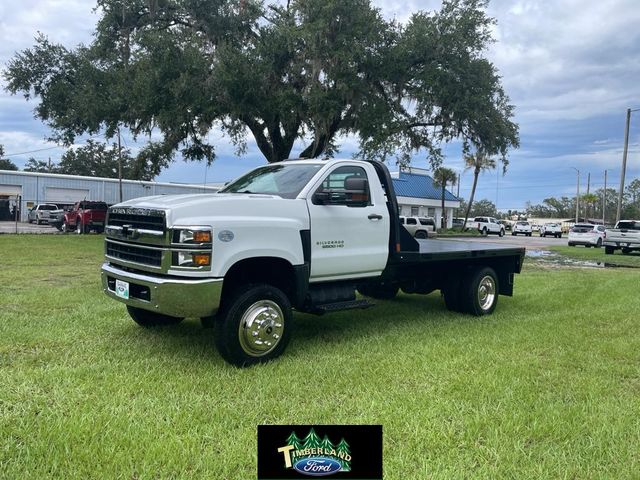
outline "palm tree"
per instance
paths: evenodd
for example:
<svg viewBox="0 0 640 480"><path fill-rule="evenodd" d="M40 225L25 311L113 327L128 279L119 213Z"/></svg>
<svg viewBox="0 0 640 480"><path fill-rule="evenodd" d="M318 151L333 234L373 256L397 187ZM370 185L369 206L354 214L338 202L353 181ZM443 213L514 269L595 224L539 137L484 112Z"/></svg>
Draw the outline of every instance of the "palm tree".
<svg viewBox="0 0 640 480"><path fill-rule="evenodd" d="M590 205L593 208L595 204L598 200L598 196L596 194L592 193L587 193L582 196L582 201L586 205L585 212L585 220L588 221L590 211L589 210Z"/></svg>
<svg viewBox="0 0 640 480"><path fill-rule="evenodd" d="M446 228L445 200L445 192L447 184L453 186L456 184L457 176L456 172L451 169L444 167L438 167L434 172L434 182L436 185L441 187L441 206L442 210L441 221L441 228Z"/></svg>
<svg viewBox="0 0 640 480"><path fill-rule="evenodd" d="M472 189L467 207L466 209L464 222L462 228L464 229L470 213L472 204L473 203L478 179L480 173L486 171L496 169L496 161L492 158L488 156L483 152L477 151L475 155L467 155L464 157L465 165L465 170L473 170L474 177Z"/></svg>

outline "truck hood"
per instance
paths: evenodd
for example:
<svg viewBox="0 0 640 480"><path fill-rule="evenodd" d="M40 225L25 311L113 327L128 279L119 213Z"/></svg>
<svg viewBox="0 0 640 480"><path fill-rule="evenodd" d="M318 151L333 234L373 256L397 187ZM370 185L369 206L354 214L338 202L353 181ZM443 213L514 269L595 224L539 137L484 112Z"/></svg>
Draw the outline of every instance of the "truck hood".
<svg viewBox="0 0 640 480"><path fill-rule="evenodd" d="M185 195L164 195L136 198L113 206L124 207L158 209L166 211L167 226L182 225L205 225L218 226L233 223L252 223L256 226L277 220L298 223L300 229L309 229L309 223L308 211L305 199L284 199L278 196L259 194L189 194Z"/></svg>

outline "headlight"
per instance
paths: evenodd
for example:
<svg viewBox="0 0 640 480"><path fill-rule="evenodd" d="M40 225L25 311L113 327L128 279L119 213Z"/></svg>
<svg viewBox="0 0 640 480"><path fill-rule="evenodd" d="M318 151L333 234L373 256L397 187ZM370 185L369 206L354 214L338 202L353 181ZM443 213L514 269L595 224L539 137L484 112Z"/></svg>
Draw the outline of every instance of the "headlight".
<svg viewBox="0 0 640 480"><path fill-rule="evenodd" d="M173 257L173 265L180 267L197 267L210 266L211 262L211 253L191 252L174 252Z"/></svg>
<svg viewBox="0 0 640 480"><path fill-rule="evenodd" d="M212 233L210 227L193 227L189 228L179 229L174 230L173 239L173 243L190 244L206 244L212 242Z"/></svg>

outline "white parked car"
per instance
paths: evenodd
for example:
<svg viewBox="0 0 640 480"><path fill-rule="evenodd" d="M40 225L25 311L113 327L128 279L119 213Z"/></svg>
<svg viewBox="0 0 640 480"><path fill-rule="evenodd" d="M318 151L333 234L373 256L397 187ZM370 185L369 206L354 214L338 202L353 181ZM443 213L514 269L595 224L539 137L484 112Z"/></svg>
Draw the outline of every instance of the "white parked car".
<svg viewBox="0 0 640 480"><path fill-rule="evenodd" d="M498 223L498 220L492 217L475 217L472 221L468 221L467 228L474 229L478 230L481 234L485 235L492 234L496 234L501 237L505 235L505 230L504 226Z"/></svg>
<svg viewBox="0 0 640 480"><path fill-rule="evenodd" d="M54 204L39 204L30 209L28 215L28 223L34 222L38 225L42 223L48 223L51 211L58 210L58 206Z"/></svg>
<svg viewBox="0 0 640 480"><path fill-rule="evenodd" d="M561 238L562 234L562 229L560 224L556 223L547 223L540 227L540 232L539 230L540 237L545 237L549 235L557 238Z"/></svg>
<svg viewBox="0 0 640 480"><path fill-rule="evenodd" d="M410 234L416 238L421 238L423 239L436 236L436 224L434 219L430 217L409 217L399 216L400 222Z"/></svg>
<svg viewBox="0 0 640 480"><path fill-rule="evenodd" d="M512 231L512 235L514 236L519 234L523 234L527 236L531 236L532 234L532 225L527 221L519 221L514 224Z"/></svg>
<svg viewBox="0 0 640 480"><path fill-rule="evenodd" d="M576 224L569 230L568 241L568 246L584 245L586 247L590 247L594 246L600 248L604 242L605 236L605 228L603 225L583 224Z"/></svg>

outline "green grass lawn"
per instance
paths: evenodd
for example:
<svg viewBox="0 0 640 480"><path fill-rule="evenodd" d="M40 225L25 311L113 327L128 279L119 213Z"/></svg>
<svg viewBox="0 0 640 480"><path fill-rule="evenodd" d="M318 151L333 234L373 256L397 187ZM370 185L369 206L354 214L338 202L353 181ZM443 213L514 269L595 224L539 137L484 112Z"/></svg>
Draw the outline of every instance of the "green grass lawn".
<svg viewBox="0 0 640 480"><path fill-rule="evenodd" d="M273 363L241 370L225 364L214 349L210 330L202 330L197 319L159 330L144 330L129 319L122 305L103 296L99 282L102 245L101 236L0 236L0 479L154 478L255 479L257 424L355 423L384 425L384 479L476 478L631 479L640 476L640 302L638 272L631 269L551 269L528 267L517 278L514 298L501 297L496 314L482 319L447 312L437 292L426 297L405 295L364 311L351 311L320 317L296 314L294 338L284 356Z"/></svg>

